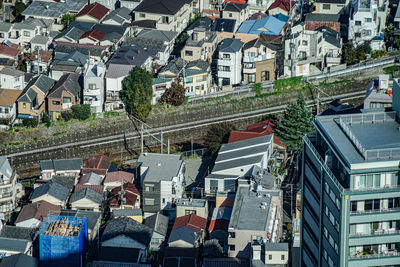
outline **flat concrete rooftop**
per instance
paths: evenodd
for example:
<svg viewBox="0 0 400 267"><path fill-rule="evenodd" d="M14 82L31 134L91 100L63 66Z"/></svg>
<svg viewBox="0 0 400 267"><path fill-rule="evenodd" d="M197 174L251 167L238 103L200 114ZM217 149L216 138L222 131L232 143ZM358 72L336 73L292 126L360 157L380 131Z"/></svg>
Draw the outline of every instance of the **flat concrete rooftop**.
<svg viewBox="0 0 400 267"><path fill-rule="evenodd" d="M396 112L385 112L380 112L333 116L320 116L316 118L315 125L321 130L331 143L342 155L350 164L355 163L371 162L375 161L400 159L400 125L396 118Z"/></svg>

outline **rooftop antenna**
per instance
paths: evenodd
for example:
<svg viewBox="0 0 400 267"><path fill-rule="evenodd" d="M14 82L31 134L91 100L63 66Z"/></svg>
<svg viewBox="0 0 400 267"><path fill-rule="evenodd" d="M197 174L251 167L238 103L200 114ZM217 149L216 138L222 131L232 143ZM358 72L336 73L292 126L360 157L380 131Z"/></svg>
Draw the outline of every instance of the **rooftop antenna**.
<svg viewBox="0 0 400 267"><path fill-rule="evenodd" d="M41 48L39 45L36 49L37 51L37 63L38 61L37 66L37 74L40 75L40 72L39 68L40 70L41 57L40 50L41 52Z"/></svg>

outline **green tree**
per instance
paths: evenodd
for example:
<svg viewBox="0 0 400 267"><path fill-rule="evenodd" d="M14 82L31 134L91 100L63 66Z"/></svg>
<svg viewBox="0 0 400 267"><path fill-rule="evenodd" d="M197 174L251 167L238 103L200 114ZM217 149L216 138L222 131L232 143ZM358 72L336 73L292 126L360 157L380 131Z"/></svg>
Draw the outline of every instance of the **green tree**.
<svg viewBox="0 0 400 267"><path fill-rule="evenodd" d="M80 120L85 120L89 118L91 114L90 105L91 104L82 104L80 105L73 105L71 108L73 113L73 117Z"/></svg>
<svg viewBox="0 0 400 267"><path fill-rule="evenodd" d="M42 118L42 122L46 124L46 127L50 127L51 125L51 121L49 116L47 112L44 112Z"/></svg>
<svg viewBox="0 0 400 267"><path fill-rule="evenodd" d="M37 127L38 123L38 120L35 118L24 118L22 122L25 127L29 127L33 128Z"/></svg>
<svg viewBox="0 0 400 267"><path fill-rule="evenodd" d="M223 123L211 125L207 131L206 135L203 138L204 143L205 147L209 148L210 149L214 152L218 149L220 145L227 142L229 138L229 135L231 131L236 129L236 127L234 124L227 122L223 122Z"/></svg>
<svg viewBox="0 0 400 267"><path fill-rule="evenodd" d="M15 17L17 17L26 9L26 5L25 4L21 2L17 2L15 5Z"/></svg>
<svg viewBox="0 0 400 267"><path fill-rule="evenodd" d="M296 101L291 102L284 112L280 117L277 123L277 126L274 132L285 145L286 145L289 152L295 152L299 151L302 147L302 137L307 134L311 133L314 129L312 124L313 118L312 112L307 106L303 95L301 94Z"/></svg>
<svg viewBox="0 0 400 267"><path fill-rule="evenodd" d="M121 98L125 105L126 111L130 114L139 119L145 122L151 111L151 104L153 92L152 88L153 78L152 74L146 70L140 67L136 67L131 70L128 76L123 79L122 83Z"/></svg>
<svg viewBox="0 0 400 267"><path fill-rule="evenodd" d="M161 102L176 106L178 106L182 105L185 99L185 89L182 84L178 81L179 82L174 82L172 83L170 88L166 89L161 98Z"/></svg>
<svg viewBox="0 0 400 267"><path fill-rule="evenodd" d="M73 14L64 14L62 18L62 23L66 28L71 22L75 21L75 16L77 15Z"/></svg>

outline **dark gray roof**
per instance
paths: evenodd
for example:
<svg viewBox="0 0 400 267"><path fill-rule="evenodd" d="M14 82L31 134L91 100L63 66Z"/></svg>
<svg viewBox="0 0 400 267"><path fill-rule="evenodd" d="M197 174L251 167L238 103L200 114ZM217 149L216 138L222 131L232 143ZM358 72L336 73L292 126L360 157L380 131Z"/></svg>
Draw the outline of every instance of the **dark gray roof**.
<svg viewBox="0 0 400 267"><path fill-rule="evenodd" d="M87 47L82 47L66 45L57 44L55 47L54 52L55 50L56 54L62 55L64 56L68 54L72 54L73 52L77 51L84 55L88 56L90 54L91 56L100 57L101 57L102 53L105 52L103 48L101 47L97 48Z"/></svg>
<svg viewBox="0 0 400 267"><path fill-rule="evenodd" d="M141 209L116 209L112 211L114 217L127 216L136 216L140 215L141 217L143 214L143 213Z"/></svg>
<svg viewBox="0 0 400 267"><path fill-rule="evenodd" d="M305 19L306 23L308 21L327 22L339 22L340 16L339 14L322 14L310 13L306 15Z"/></svg>
<svg viewBox="0 0 400 267"><path fill-rule="evenodd" d="M223 32L234 32L235 30L235 28L236 20L230 19L225 19L219 18L215 20L213 25L212 27L212 31Z"/></svg>
<svg viewBox="0 0 400 267"><path fill-rule="evenodd" d="M28 240L29 242L33 242L36 238L38 232L38 228L22 227L13 226L9 225L4 225L0 233L0 237L18 239L24 240Z"/></svg>
<svg viewBox="0 0 400 267"><path fill-rule="evenodd" d="M71 170L79 170L81 169L83 164L81 158L74 158L70 159L66 159L48 160L44 160L40 161L40 167L41 171L46 170L64 171Z"/></svg>
<svg viewBox="0 0 400 267"><path fill-rule="evenodd" d="M7 67L3 68L0 72L0 74L6 75L13 76L17 77L24 76L24 72L22 71L21 71Z"/></svg>
<svg viewBox="0 0 400 267"><path fill-rule="evenodd" d="M42 74L32 79L25 88L23 92L17 101L26 102L32 102L35 97L36 99L37 93L30 87L34 86L38 88L43 94L47 94L48 91L52 88L55 83L56 82L52 79Z"/></svg>
<svg viewBox="0 0 400 267"><path fill-rule="evenodd" d="M325 41L339 48L340 48L341 44L341 39L339 33L332 29L326 26L323 26L317 29L317 31L319 31L323 33L323 37Z"/></svg>
<svg viewBox="0 0 400 267"><path fill-rule="evenodd" d="M191 61L186 65L185 70L187 72L192 70L196 70L200 72L198 73L208 72L210 68L210 64L206 61L200 60L193 60L195 61ZM186 75L190 75L188 74L186 73Z"/></svg>
<svg viewBox="0 0 400 267"><path fill-rule="evenodd" d="M31 41L31 44L37 44L46 45L48 43L49 39L47 36L40 35L36 35Z"/></svg>
<svg viewBox="0 0 400 267"><path fill-rule="evenodd" d="M210 31L212 27L212 23L213 23L212 19L208 17L202 17L198 19L193 23L189 25L186 31L188 31L200 28L205 30L206 31Z"/></svg>
<svg viewBox="0 0 400 267"><path fill-rule="evenodd" d="M175 58L172 60L165 66L160 70L160 73L166 72L170 72L177 75L177 76L180 74L184 67L186 63L182 58L178 57L179 58Z"/></svg>
<svg viewBox="0 0 400 267"><path fill-rule="evenodd" d="M234 53L240 51L243 46L244 43L239 40L241 39L230 38L222 40L218 47L219 52L229 52Z"/></svg>
<svg viewBox="0 0 400 267"><path fill-rule="evenodd" d="M31 24L29 24L22 22L17 22L19 23L14 23L13 29L16 30L33 30L35 29L35 25Z"/></svg>
<svg viewBox="0 0 400 267"><path fill-rule="evenodd" d="M117 78L127 76L132 69L137 66L141 67L148 59L152 57L151 52L141 47L133 46L121 46L118 50L113 56L108 65L107 72L105 76L107 78Z"/></svg>
<svg viewBox="0 0 400 267"><path fill-rule="evenodd" d="M78 210L62 210L60 214L60 216L70 216L75 217L86 218L87 220L88 228L91 230L93 230L98 222L100 223L99 220L101 217L101 212L92 211Z"/></svg>
<svg viewBox="0 0 400 267"><path fill-rule="evenodd" d="M0 267L12 267L10 266L17 267L38 267L38 260L35 258L31 256L21 253L17 254L16 254L3 258L0 264Z"/></svg>
<svg viewBox="0 0 400 267"><path fill-rule="evenodd" d="M76 68L77 67L81 67L85 65L89 57L77 51L75 51L70 54L67 54L67 55L55 53L53 64L53 69L56 69L56 66L62 66L62 65Z"/></svg>
<svg viewBox="0 0 400 267"><path fill-rule="evenodd" d="M79 79L80 75L73 73L68 73L63 75L62 75L58 81L54 86L48 96L50 98L60 98L62 97L62 93L64 90L69 92L74 96L80 96L81 94L81 87L79 81ZM83 162L79 158L78 161ZM75 164L78 165L78 162Z"/></svg>
<svg viewBox="0 0 400 267"><path fill-rule="evenodd" d="M269 149L269 148L268 144L262 144L257 146L241 149L231 151L224 153L219 153L217 157L216 162L230 160L245 157L249 155L254 155L259 154L264 152L266 154Z"/></svg>
<svg viewBox="0 0 400 267"><path fill-rule="evenodd" d="M112 42L118 41L122 38L128 27L126 26L115 25L101 24L95 24L93 27L93 29L103 32L105 35L102 40L108 40Z"/></svg>
<svg viewBox="0 0 400 267"><path fill-rule="evenodd" d="M56 40L62 38L63 38L67 39L72 42L77 42L81 36L86 32L76 27L68 27L68 28L64 30L58 35L54 38Z"/></svg>
<svg viewBox="0 0 400 267"><path fill-rule="evenodd" d="M75 192L71 195L70 202L71 203L72 203L85 198L90 200L98 204L101 204L103 200L103 196L97 192L89 188L85 188L77 192Z"/></svg>
<svg viewBox="0 0 400 267"><path fill-rule="evenodd" d="M168 228L168 217L163 215L159 213L155 214L146 218L144 224L155 231L156 232L164 236L166 236Z"/></svg>
<svg viewBox="0 0 400 267"><path fill-rule="evenodd" d="M157 21L155 20L142 20L138 21L133 21L131 24L131 26L136 27L145 28L156 29L156 25Z"/></svg>
<svg viewBox="0 0 400 267"><path fill-rule="evenodd" d="M152 54L156 54L158 52L163 52L165 51L167 46L163 41L159 40L155 40L144 38L133 37L129 37L124 41L124 45L129 46L134 46L139 47L143 49L145 49Z"/></svg>
<svg viewBox="0 0 400 267"><path fill-rule="evenodd" d="M78 13L88 2L84 0L67 0L69 1L62 2L38 1L34 1L23 11L22 15L26 17L32 16L35 17L35 16L51 18L57 18L67 13L74 12Z"/></svg>
<svg viewBox="0 0 400 267"><path fill-rule="evenodd" d="M216 239L212 239L210 240L206 240L204 244L203 253L203 257L223 257L223 249L219 243L220 242Z"/></svg>
<svg viewBox="0 0 400 267"><path fill-rule="evenodd" d="M26 252L28 245L28 240L18 239L10 238L0 237L0 250L4 251L8 251L24 253Z"/></svg>
<svg viewBox="0 0 400 267"><path fill-rule="evenodd" d="M128 217L118 217L120 218L113 219L108 221L103 233L101 240L104 242L108 240L116 237L120 235L123 235L132 239L146 246L148 246L151 239L152 233L151 229L145 225L138 222Z"/></svg>
<svg viewBox="0 0 400 267"><path fill-rule="evenodd" d="M288 243L271 243L267 242L266 244L265 242L265 251L288 251L289 245L288 247Z"/></svg>
<svg viewBox="0 0 400 267"><path fill-rule="evenodd" d="M27 17L24 22L27 24L30 24L41 27L42 28L50 28L54 21L51 19L45 19L39 18Z"/></svg>
<svg viewBox="0 0 400 267"><path fill-rule="evenodd" d="M232 2L228 2L225 6L224 10L223 11L237 12L241 12L242 10L247 8L247 4L236 3Z"/></svg>
<svg viewBox="0 0 400 267"><path fill-rule="evenodd" d="M197 231L190 228L186 226L181 226L183 227L176 228L171 231L170 236L168 242L169 243L181 240L194 245L195 243Z"/></svg>
<svg viewBox="0 0 400 267"><path fill-rule="evenodd" d="M74 189L75 183L75 176L65 175L54 175L53 178L51 178L53 182L59 183L61 185L69 189L70 190Z"/></svg>
<svg viewBox="0 0 400 267"><path fill-rule="evenodd" d="M173 15L177 14L180 9L186 4L188 4L192 2L192 0L143 0L134 10L134 12L142 12L158 14Z"/></svg>
<svg viewBox="0 0 400 267"><path fill-rule="evenodd" d="M131 10L125 7L121 7L112 11L105 17L103 21L109 20L113 20L120 24L123 24L125 20L131 20Z"/></svg>
<svg viewBox="0 0 400 267"><path fill-rule="evenodd" d="M144 38L152 40L156 40L164 42L168 42L172 41L177 37L179 33L174 31L166 31L154 29L144 29L136 36L139 38Z"/></svg>
<svg viewBox="0 0 400 267"><path fill-rule="evenodd" d="M225 258L204 258L203 263L203 267L246 267L250 266L249 261L248 259L233 258L229 258L223 257Z"/></svg>
<svg viewBox="0 0 400 267"><path fill-rule="evenodd" d="M33 200L37 198L46 194L48 194L61 201L67 201L68 196L69 192L68 188L56 182L50 182L36 188L33 192L29 200Z"/></svg>
<svg viewBox="0 0 400 267"><path fill-rule="evenodd" d="M221 179L233 179L238 177L232 175L216 174L212 173L207 176L206 175L206 179L210 179L214 180Z"/></svg>
<svg viewBox="0 0 400 267"><path fill-rule="evenodd" d="M9 32L11 29L12 25L11 23L1 22L0 25L0 32Z"/></svg>

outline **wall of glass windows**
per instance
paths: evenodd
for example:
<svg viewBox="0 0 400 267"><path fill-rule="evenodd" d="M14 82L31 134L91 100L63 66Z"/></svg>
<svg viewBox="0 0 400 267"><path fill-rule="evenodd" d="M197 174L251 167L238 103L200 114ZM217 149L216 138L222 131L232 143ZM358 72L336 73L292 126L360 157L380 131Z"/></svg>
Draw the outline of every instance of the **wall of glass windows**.
<svg viewBox="0 0 400 267"><path fill-rule="evenodd" d="M400 252L399 253L400 247L400 243L387 243L385 244L375 244L359 246L353 246L349 247L349 258L371 257L396 256L398 256Z"/></svg>
<svg viewBox="0 0 400 267"><path fill-rule="evenodd" d="M354 190L363 190L377 188L397 187L400 185L399 180L399 173L397 172L392 172L388 173L381 173L362 175L352 175L351 180L351 189Z"/></svg>
<svg viewBox="0 0 400 267"><path fill-rule="evenodd" d="M350 237L358 236L371 235L396 234L400 232L400 221L398 220L394 220L392 221L372 222L366 223L354 224L350 224Z"/></svg>
<svg viewBox="0 0 400 267"><path fill-rule="evenodd" d="M400 208L400 197L396 197L392 198L374 199L367 200L355 201L351 201L351 205L350 209L351 213L358 213L377 212L382 211L399 210Z"/></svg>

